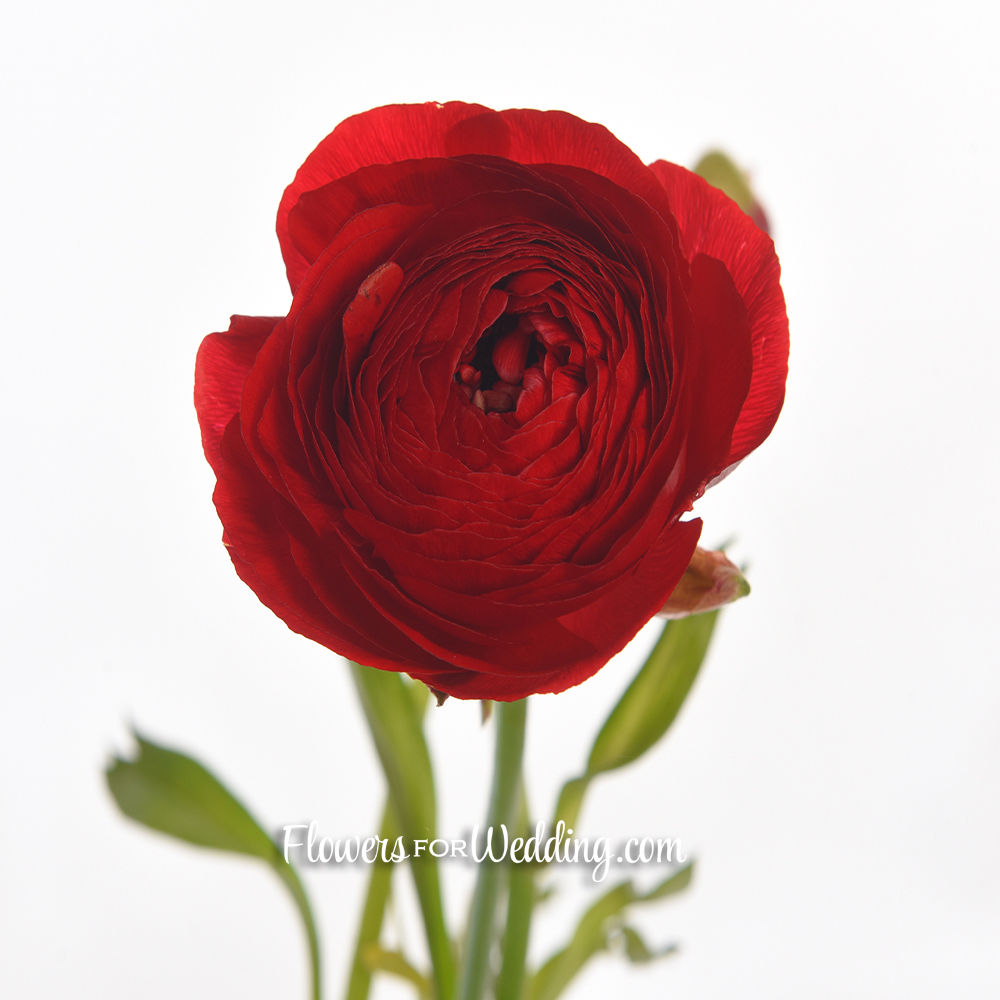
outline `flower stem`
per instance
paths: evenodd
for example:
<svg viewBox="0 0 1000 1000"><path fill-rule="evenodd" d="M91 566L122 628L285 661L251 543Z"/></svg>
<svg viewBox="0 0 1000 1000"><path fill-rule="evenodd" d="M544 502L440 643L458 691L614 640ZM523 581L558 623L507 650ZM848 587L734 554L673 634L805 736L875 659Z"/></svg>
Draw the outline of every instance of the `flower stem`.
<svg viewBox="0 0 1000 1000"><path fill-rule="evenodd" d="M372 972L364 962L364 953L367 947L378 942L381 932L386 905L391 892L392 864L385 864L377 857L369 877L369 883L345 1000L368 1000ZM400 835L390 800L385 805L379 839L393 841Z"/></svg>
<svg viewBox="0 0 1000 1000"><path fill-rule="evenodd" d="M321 979L319 942L314 920L304 889L296 871L290 864L285 863L280 851L276 850L272 866L291 892L301 915L307 935L310 957L311 988L310 997L314 1000L321 1000Z"/></svg>
<svg viewBox="0 0 1000 1000"><path fill-rule="evenodd" d="M522 990L532 914L536 896L534 867L529 864L522 864L511 871L509 878L508 903L503 946L503 958L495 989L495 1000L520 1000ZM517 836L527 837L530 826L526 797L522 789L518 823L516 830Z"/></svg>
<svg viewBox="0 0 1000 1000"><path fill-rule="evenodd" d="M521 780L521 770L525 731L526 703L526 699L515 702L499 703L495 714L497 731L493 781L488 812L487 827L492 826L498 835L502 823L511 831L515 825ZM501 872L497 863L485 860L479 865L466 951L456 1000L483 1000L487 984L490 954L496 932L496 908Z"/></svg>
<svg viewBox="0 0 1000 1000"><path fill-rule="evenodd" d="M367 667L351 662L351 670L387 781L394 814L404 838L412 844L418 837L433 840L435 834L435 800L433 772L421 722L423 706L396 673ZM409 862L424 923L438 997L442 1000L451 1000L454 990L454 959L444 916L436 859L424 855Z"/></svg>

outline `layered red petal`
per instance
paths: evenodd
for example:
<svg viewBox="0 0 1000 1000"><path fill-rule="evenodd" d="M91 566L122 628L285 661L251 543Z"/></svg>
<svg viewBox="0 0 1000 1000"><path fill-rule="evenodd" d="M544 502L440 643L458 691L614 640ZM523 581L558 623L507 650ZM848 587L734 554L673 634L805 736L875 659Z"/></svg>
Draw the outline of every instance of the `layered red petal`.
<svg viewBox="0 0 1000 1000"><path fill-rule="evenodd" d="M753 381L734 435L728 465L738 462L762 443L773 428L783 405L789 353L789 330L784 298L780 283L780 267L773 242L730 198L695 174L674 164L660 160L650 166L664 187L681 231L685 255L690 259L700 253L721 261L729 272L746 306L749 317L753 350Z"/></svg>
<svg viewBox="0 0 1000 1000"><path fill-rule="evenodd" d="M243 385L260 349L281 319L273 317L252 317L233 315L227 331L208 335L201 343L196 361L194 398L201 431L204 451L213 470L218 474L221 463L219 448L225 428L239 410Z"/></svg>
<svg viewBox="0 0 1000 1000"><path fill-rule="evenodd" d="M638 157L603 126L590 123L563 112L514 109L498 112L476 104L428 102L424 104L384 106L346 119L316 147L297 172L280 201L276 227L292 290L296 287L315 258L310 250L293 244L289 234L289 215L304 195L368 166L393 164L422 159L476 155L502 158L526 165L549 164L583 168L608 179L643 198L669 221L669 212L660 184ZM317 241L332 233L320 231Z"/></svg>

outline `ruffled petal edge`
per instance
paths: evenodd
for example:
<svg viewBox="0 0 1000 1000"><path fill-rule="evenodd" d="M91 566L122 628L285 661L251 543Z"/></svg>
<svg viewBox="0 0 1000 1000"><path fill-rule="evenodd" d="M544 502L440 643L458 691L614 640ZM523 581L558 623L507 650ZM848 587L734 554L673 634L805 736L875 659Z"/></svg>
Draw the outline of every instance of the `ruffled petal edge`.
<svg viewBox="0 0 1000 1000"><path fill-rule="evenodd" d="M243 386L259 351L282 317L253 317L233 315L228 331L210 334L204 338L197 354L195 373L194 400L200 426L204 452L214 472L219 475L221 464L220 445L223 434L232 417L239 412Z"/></svg>
<svg viewBox="0 0 1000 1000"><path fill-rule="evenodd" d="M730 273L749 313L753 359L753 373L751 385L734 432L727 466L732 466L760 445L772 430L783 405L788 366L789 330L784 297L780 283L780 265L771 239L727 196L684 167L660 160L649 167L666 189L673 214L679 225L684 253L690 261L700 252L723 262Z"/></svg>

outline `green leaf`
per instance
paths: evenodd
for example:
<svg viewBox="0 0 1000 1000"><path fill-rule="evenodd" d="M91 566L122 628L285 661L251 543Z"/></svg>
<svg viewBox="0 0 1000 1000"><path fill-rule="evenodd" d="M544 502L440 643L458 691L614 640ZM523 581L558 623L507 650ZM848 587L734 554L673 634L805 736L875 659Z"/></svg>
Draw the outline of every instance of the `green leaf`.
<svg viewBox="0 0 1000 1000"><path fill-rule="evenodd" d="M599 899L582 917L570 942L566 948L552 956L538 971L530 982L528 994L529 1000L554 1000L569 984L590 958L608 947L608 930L605 926L608 920L618 914L634 897L631 881L616 886Z"/></svg>
<svg viewBox="0 0 1000 1000"><path fill-rule="evenodd" d="M649 949L645 942L635 929L627 926L621 928L621 933L623 938L625 955L633 964L644 964L666 956L676 952L677 948L674 944L667 945L660 949L654 950Z"/></svg>
<svg viewBox="0 0 1000 1000"><path fill-rule="evenodd" d="M398 673L371 668L350 662L352 675L387 781L394 813L405 840L410 843L418 839L432 840L435 835L435 796L433 774L415 694ZM438 994L444 1000L450 1000L454 990L455 971L451 943L447 935L436 863L425 850L420 859L412 859L410 865L422 913Z"/></svg>
<svg viewBox="0 0 1000 1000"><path fill-rule="evenodd" d="M243 854L263 860L276 872L293 896L303 921L309 942L312 977L312 996L317 1000L320 995L319 947L315 925L304 889L293 867L285 861L282 853L242 804L202 765L186 755L157 745L135 733L139 751L134 760L116 758L107 769L106 778L111 794L124 814L144 825L195 845Z"/></svg>
<svg viewBox="0 0 1000 1000"><path fill-rule="evenodd" d="M611 713L594 743L587 766L587 777L621 767L635 760L660 740L675 719L692 686L705 656L719 612L712 612L666 623L660 638L644 665Z"/></svg>
<svg viewBox="0 0 1000 1000"><path fill-rule="evenodd" d="M637 897L635 901L639 903L652 902L680 892L687 888L691 881L694 869L694 863L692 862L668 877L661 883L647 893Z"/></svg>
<svg viewBox="0 0 1000 1000"><path fill-rule="evenodd" d="M156 745L136 734L139 752L135 760L115 759L107 771L108 786L123 813L145 825L197 845L246 854L270 861L277 848L240 802L209 772L192 758Z"/></svg>
<svg viewBox="0 0 1000 1000"><path fill-rule="evenodd" d="M670 727L689 693L704 659L718 616L718 611L666 622L658 641L644 664L603 725L593 745L585 773L564 784L559 797L554 824L562 819L569 828L575 827L588 785L596 775L622 767L635 760L658 742Z"/></svg>
<svg viewBox="0 0 1000 1000"><path fill-rule="evenodd" d="M527 1000L555 1000L594 955L609 948L613 936L619 928L618 918L629 906L658 900L681 890L690 883L692 868L691 864L673 874L649 892L644 894L637 893L631 881L618 884L604 894L582 917L569 944L545 963L530 981L527 992Z"/></svg>
<svg viewBox="0 0 1000 1000"><path fill-rule="evenodd" d="M566 782L561 790L557 804L554 825L561 819L565 822L568 829L574 828L577 822L585 794L591 780L589 775L585 775Z"/></svg>

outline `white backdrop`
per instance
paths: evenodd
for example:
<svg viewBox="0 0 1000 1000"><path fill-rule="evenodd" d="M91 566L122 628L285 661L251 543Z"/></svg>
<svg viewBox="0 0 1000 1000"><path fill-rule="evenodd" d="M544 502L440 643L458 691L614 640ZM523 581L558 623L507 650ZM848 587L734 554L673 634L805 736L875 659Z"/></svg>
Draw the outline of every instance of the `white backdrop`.
<svg viewBox="0 0 1000 1000"><path fill-rule="evenodd" d="M698 507L709 543L737 534L736 557L750 561L753 596L725 613L705 670L668 740L635 767L596 784L582 821L593 833L677 835L698 854L700 869L691 891L640 918L652 941L680 940L680 956L636 972L603 957L571 989L568 1000L613 996L703 998L994 998L1000 994L1000 664L996 651L998 356L998 13L985 3L545 3L264 3L8 0L0 20L3 344L0 778L0 991L8 997L305 997L305 949L295 913L272 874L252 863L178 845L119 817L100 773L108 751L128 748L128 723L209 763L270 826L316 817L330 833L362 833L375 824L384 788L342 661L284 628L237 579L222 546L191 399L194 354L204 333L225 328L230 313L283 314L290 300L272 224L279 197L305 155L343 116L389 102L454 99L566 110L606 125L642 156L689 163L718 143L749 167L773 221L793 335L787 406L771 439ZM531 700L527 754L532 802L547 815L560 780L580 767L594 730L652 640L649 633L582 688ZM429 719L444 831L456 833L482 816L491 746L474 704L450 702ZM308 874L324 941L329 998L340 995L363 887L357 871ZM568 932L570 907L553 906L532 950L540 958ZM450 920L464 917L467 872L447 869ZM419 930L404 906L402 928L419 956ZM409 995L383 983L377 997Z"/></svg>

